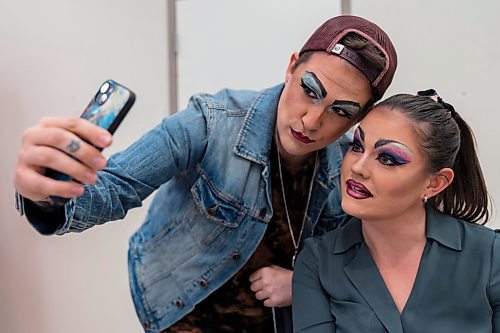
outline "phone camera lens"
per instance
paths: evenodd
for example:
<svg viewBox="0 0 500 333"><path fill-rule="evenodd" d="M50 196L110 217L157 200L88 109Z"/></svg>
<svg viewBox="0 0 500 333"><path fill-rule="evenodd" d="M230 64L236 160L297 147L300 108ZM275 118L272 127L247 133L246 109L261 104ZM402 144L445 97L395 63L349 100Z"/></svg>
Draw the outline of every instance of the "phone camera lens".
<svg viewBox="0 0 500 333"><path fill-rule="evenodd" d="M101 87L100 89L100 93L104 94L105 93L109 90L110 86L109 82L105 82Z"/></svg>
<svg viewBox="0 0 500 333"><path fill-rule="evenodd" d="M97 98L97 102L101 105L105 103L108 98L108 95L104 93L102 94L100 94Z"/></svg>

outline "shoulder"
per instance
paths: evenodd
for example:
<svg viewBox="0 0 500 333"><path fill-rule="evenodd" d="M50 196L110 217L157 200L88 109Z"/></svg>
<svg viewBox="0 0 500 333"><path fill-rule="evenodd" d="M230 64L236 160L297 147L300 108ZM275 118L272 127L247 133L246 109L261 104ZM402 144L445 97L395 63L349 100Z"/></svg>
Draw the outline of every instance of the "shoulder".
<svg viewBox="0 0 500 333"><path fill-rule="evenodd" d="M281 93L282 85L279 85L274 87L261 90L244 90L225 88L213 94L207 93L202 93L194 95L190 98L190 103L196 103L211 110L218 110L226 112L231 115L237 115L239 114L244 115L256 105L261 100L265 99L278 100Z"/></svg>
<svg viewBox="0 0 500 333"><path fill-rule="evenodd" d="M467 222L463 220L455 219L463 231L463 235L464 241L473 242L471 241L477 242L477 244L487 245L488 244L491 246L495 239L499 237L499 230L496 230L483 225Z"/></svg>
<svg viewBox="0 0 500 333"><path fill-rule="evenodd" d="M443 246L455 251L465 251L464 253L475 253L480 256L480 252L484 254L490 249L496 233L493 229L477 224L468 222L454 217L444 213L428 204L426 209L427 217L426 233L427 237L433 239L438 242Z"/></svg>
<svg viewBox="0 0 500 333"><path fill-rule="evenodd" d="M329 257L332 253L334 249L340 234L342 233L342 227L340 227L321 235L308 238L304 241L304 246L303 251L316 258L321 257Z"/></svg>

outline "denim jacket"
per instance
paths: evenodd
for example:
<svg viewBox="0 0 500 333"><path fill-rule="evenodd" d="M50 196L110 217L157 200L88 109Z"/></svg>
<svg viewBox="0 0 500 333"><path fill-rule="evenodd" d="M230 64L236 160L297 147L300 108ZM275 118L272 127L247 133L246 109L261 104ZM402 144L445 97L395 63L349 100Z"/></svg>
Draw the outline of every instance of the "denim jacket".
<svg viewBox="0 0 500 333"><path fill-rule="evenodd" d="M69 201L65 207L65 221L58 226L54 233L80 232L95 225L124 218L128 210L141 205L142 201L154 191L158 190L150 208L145 222L130 239L129 256L129 274L131 290L136 310L146 332L158 332L185 316L194 306L227 281L245 264L259 244L273 215L271 203L270 164L269 155L273 138L277 108L283 84L259 92L247 91L223 90L214 95L200 94L190 99L187 109L164 119L161 124L144 135L127 149L110 157L106 170L100 172L98 183L86 187L84 196ZM340 165L347 146L347 137L343 136L333 144L319 152L319 166L315 176L304 227L303 239L332 229L345 218L340 206ZM43 227L36 215L25 209L28 219L43 234Z"/></svg>

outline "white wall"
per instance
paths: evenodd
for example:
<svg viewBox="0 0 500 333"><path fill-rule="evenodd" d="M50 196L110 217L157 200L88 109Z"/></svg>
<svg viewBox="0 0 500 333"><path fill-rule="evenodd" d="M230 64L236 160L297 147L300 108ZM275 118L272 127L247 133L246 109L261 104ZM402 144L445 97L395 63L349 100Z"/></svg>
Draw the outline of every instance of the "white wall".
<svg viewBox="0 0 500 333"><path fill-rule="evenodd" d="M498 100L500 84L500 44L498 40L500 32L500 21L498 17L500 10L500 2L496 0L463 1L447 0L419 0L407 1L383 0L373 1L351 0L351 13L371 19L386 30L395 44L399 58L399 65L393 82L386 96L402 92L411 93L428 88L435 88L445 100L449 101L474 130L479 150L479 156L496 211L500 206L500 155L498 147L500 143L500 112L498 108ZM500 228L500 218L497 212L487 226Z"/></svg>
<svg viewBox="0 0 500 333"><path fill-rule="evenodd" d="M251 1L239 0L190 0L177 2L178 93L180 109L185 106L190 95L201 92L213 93L225 87L236 89L261 89L273 86L283 81L292 52L298 51L315 29L326 20L341 13L340 1L328 0L287 0L286 5L280 0L255 0Z"/></svg>
<svg viewBox="0 0 500 333"><path fill-rule="evenodd" d="M137 96L136 104L116 133L114 146L105 151L106 155L127 145L168 113L166 2L162 0L137 1L129 0L62 0L40 1L34 0L16 1L0 0L0 139L2 150L0 185L2 198L0 212L0 332L16 333L37 332L43 333L140 332L141 328L134 310L128 286L127 258L128 238L143 220L146 209L133 210L124 222L115 222L84 233L55 237L41 237L14 209L12 178L22 131L44 115L79 115L103 81L112 78L134 90Z"/></svg>
<svg viewBox="0 0 500 333"><path fill-rule="evenodd" d="M128 236L139 226L146 212L144 208L130 212L125 222L114 222L83 233L56 237L40 237L13 208L12 176L22 131L44 115L79 115L102 80L112 78L129 86L138 96L136 104L116 133L114 146L104 152L110 153L124 147L168 113L166 10L165 0L136 1L126 0L53 0L45 2L30 0L20 2L0 0L0 99L2 107L0 113L2 152L0 187L2 198L0 213L0 331L12 333L37 332L41 333L138 332L142 330L137 320L129 293L126 258ZM488 183L494 199L500 202L500 175L495 168L500 162L497 145L500 141L500 132L497 128L500 116L495 106L500 66L496 62L500 47L496 40L500 27L496 15L500 10L498 0L476 1L458 5L453 0L371 1L351 0L352 13L373 19L389 32L398 50L400 65L389 94L433 87L454 104L475 130ZM251 8L246 1L238 3L248 14L245 20L235 21L228 7L211 6L234 24L219 32L230 42L234 34L258 35L249 46L265 45L265 51L272 53L283 43L295 43L288 37L306 38L313 25L331 15L323 6L333 6L332 13L338 9L338 4L328 0L309 2L291 0L283 11L275 4L259 0ZM180 108L186 104L188 94L200 91L212 91L224 87L259 88L282 80L290 52L301 45L296 45L271 62L265 63L265 55L249 51L244 66L250 73L244 75L217 62L217 54L203 52L203 47L192 61L184 54L189 41L179 34L180 65L208 61L205 74L214 72L224 80L215 85L189 86L179 100ZM200 15L178 23L184 33L199 30ZM268 39L264 24L271 34L285 28L285 40ZM284 10L304 15L294 21L283 15ZM182 1L177 4L188 10L195 1ZM212 0L211 4L222 4L224 0ZM492 226L500 226L496 215ZM260 78L262 69L268 73Z"/></svg>

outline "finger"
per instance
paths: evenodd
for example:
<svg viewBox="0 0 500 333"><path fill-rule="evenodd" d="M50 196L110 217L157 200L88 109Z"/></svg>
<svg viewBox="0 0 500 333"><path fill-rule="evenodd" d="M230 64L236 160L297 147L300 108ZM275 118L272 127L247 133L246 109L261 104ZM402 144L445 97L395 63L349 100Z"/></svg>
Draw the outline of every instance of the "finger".
<svg viewBox="0 0 500 333"><path fill-rule="evenodd" d="M57 196L67 198L77 197L82 195L84 192L83 185L70 181L57 181L42 175L33 169L20 167L16 171L14 185L20 194L33 201L40 201L44 200L49 196Z"/></svg>
<svg viewBox="0 0 500 333"><path fill-rule="evenodd" d="M250 288L253 292L257 292L263 289L264 289L264 284L261 278L255 282L251 284Z"/></svg>
<svg viewBox="0 0 500 333"><path fill-rule="evenodd" d="M263 300L269 297L270 295L269 293L264 290L262 290L255 293L255 296L257 300Z"/></svg>
<svg viewBox="0 0 500 333"><path fill-rule="evenodd" d="M267 307L280 307L279 303L278 303L274 301L269 298L265 300L264 299L263 305Z"/></svg>
<svg viewBox="0 0 500 333"><path fill-rule="evenodd" d="M51 127L49 128L44 128L43 130L33 131L30 136L31 144L38 146L45 146L52 147L64 152L69 155L73 156L93 170L99 170L104 168L106 164L106 160L99 150L90 144L89 144L73 133L61 128L55 127ZM29 147L30 146L27 142L25 146Z"/></svg>
<svg viewBox="0 0 500 333"><path fill-rule="evenodd" d="M81 138L100 148L104 148L111 144L112 138L111 134L106 130L98 126L93 124L87 120L77 117L46 117L41 120L39 124L43 127L60 127L74 133Z"/></svg>
<svg viewBox="0 0 500 333"><path fill-rule="evenodd" d="M20 152L20 158L26 167L37 171L42 174L45 168L49 168L64 173L85 184L94 184L97 180L97 172L60 151L46 146L35 146L30 149Z"/></svg>
<svg viewBox="0 0 500 333"><path fill-rule="evenodd" d="M252 283L262 278L262 269L260 269L250 275L249 279L250 283Z"/></svg>

